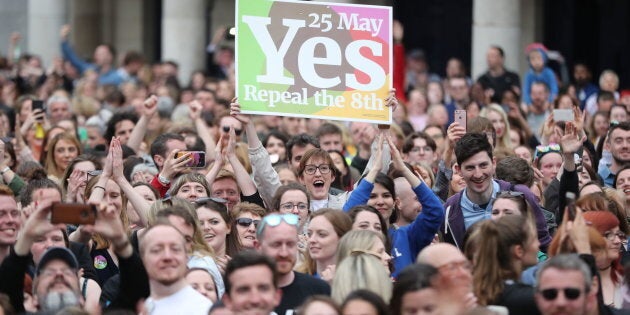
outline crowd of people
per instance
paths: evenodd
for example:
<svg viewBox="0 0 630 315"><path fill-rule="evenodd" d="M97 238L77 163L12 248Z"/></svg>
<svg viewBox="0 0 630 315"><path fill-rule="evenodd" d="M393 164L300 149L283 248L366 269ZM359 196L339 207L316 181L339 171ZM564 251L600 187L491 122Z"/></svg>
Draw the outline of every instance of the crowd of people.
<svg viewBox="0 0 630 315"><path fill-rule="evenodd" d="M18 53L20 35L11 36L8 56L0 58L0 314L275 314L279 315L546 314L625 314L630 312L628 237L630 230L630 91L619 89L619 80L613 70L602 71L596 86L587 64L573 64L573 82L562 82L547 64L547 48L533 43L525 52L532 68L522 77L504 67L505 52L498 45L487 48L487 71L475 80L469 77L461 60L450 58L443 79L429 70L422 50L404 50L402 25L394 23L394 86L385 102L394 115L392 125L244 114L234 89L234 50L224 43L224 28L213 34L206 52L213 64L192 74L189 82L179 82L177 61L147 62L140 52L126 52L120 57L110 45L99 45L88 62L75 53L68 39L70 27L60 29L60 54L51 65L43 65L39 55Z"/></svg>

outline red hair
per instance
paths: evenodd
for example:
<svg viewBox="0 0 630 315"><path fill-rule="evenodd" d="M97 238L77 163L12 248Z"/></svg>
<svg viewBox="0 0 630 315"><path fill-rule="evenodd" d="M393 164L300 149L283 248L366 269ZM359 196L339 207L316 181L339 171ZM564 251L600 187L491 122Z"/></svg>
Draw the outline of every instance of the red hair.
<svg viewBox="0 0 630 315"><path fill-rule="evenodd" d="M584 218L587 222L590 222L592 227L596 229L602 236L608 231L612 230L616 227L618 228L620 223L618 218L612 213L608 211L588 211L583 214ZM612 271L611 276L613 283L618 284L620 279L620 275L623 274L623 268L621 264L621 253L618 258L611 262L611 267Z"/></svg>

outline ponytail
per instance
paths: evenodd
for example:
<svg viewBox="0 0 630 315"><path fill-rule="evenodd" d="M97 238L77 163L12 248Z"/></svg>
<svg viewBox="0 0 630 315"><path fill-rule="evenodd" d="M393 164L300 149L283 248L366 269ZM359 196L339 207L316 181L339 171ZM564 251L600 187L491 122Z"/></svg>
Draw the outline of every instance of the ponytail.
<svg viewBox="0 0 630 315"><path fill-rule="evenodd" d="M515 215L513 216L504 216L497 220L488 220L480 223L479 230L473 237L479 238L476 242L478 249L476 257L476 262L473 268L473 291L480 305L490 305L495 302L502 292L504 288L504 280L517 280L520 276L521 271L516 266L512 251L515 245L523 245L531 239L533 233L532 223L524 216Z"/></svg>

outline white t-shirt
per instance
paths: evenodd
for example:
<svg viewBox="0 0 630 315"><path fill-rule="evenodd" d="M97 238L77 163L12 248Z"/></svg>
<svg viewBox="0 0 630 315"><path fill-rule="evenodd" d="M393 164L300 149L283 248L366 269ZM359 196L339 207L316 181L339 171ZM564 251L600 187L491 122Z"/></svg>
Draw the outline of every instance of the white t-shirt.
<svg viewBox="0 0 630 315"><path fill-rule="evenodd" d="M157 300L153 300L150 296L145 303L148 313L152 315L167 315L176 314L199 315L207 315L208 312L213 303L195 290L189 285L188 285L171 296Z"/></svg>

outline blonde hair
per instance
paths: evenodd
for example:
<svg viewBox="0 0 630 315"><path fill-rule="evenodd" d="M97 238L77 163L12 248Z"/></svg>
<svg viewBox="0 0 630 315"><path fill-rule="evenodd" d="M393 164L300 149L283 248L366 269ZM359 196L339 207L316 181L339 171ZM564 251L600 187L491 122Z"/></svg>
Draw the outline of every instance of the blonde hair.
<svg viewBox="0 0 630 315"><path fill-rule="evenodd" d="M352 255L353 252L362 251L369 251L373 248L376 243L377 239L384 243L382 234L380 234L370 230L353 230L348 232L340 239L339 244L337 250L337 266L346 258Z"/></svg>
<svg viewBox="0 0 630 315"><path fill-rule="evenodd" d="M378 258L371 254L363 251L355 250L338 265L337 265L331 288L331 296L337 303L342 303L350 293L359 289L365 289L373 292L381 297L385 302L391 299L393 287L389 274Z"/></svg>
<svg viewBox="0 0 630 315"><path fill-rule="evenodd" d="M510 137L510 124L507 115L501 106L495 103L490 103L492 104L487 105L481 110L479 115L484 118L488 118L487 116L490 111L494 112L500 115L502 120L505 125L505 129L500 139L498 138L496 142L496 147L501 149L512 150L512 145Z"/></svg>

